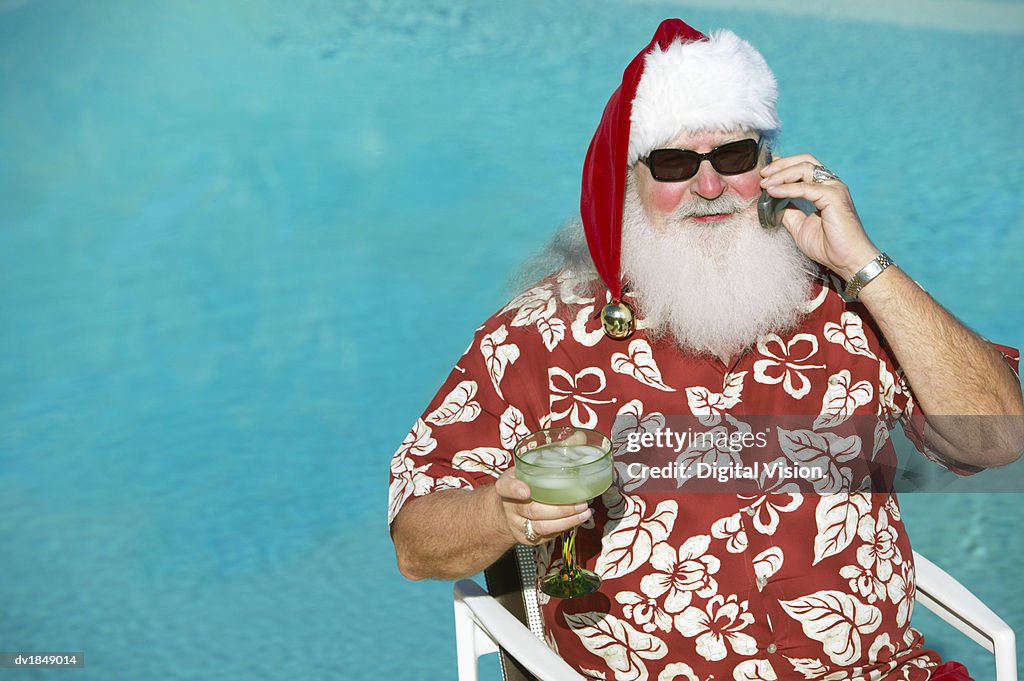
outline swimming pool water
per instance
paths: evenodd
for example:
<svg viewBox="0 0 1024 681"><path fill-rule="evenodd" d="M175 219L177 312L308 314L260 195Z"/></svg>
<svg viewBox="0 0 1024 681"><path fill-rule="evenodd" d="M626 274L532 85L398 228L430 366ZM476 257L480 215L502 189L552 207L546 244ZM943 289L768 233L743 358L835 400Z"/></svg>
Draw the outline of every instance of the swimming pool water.
<svg viewBox="0 0 1024 681"><path fill-rule="evenodd" d="M597 119L625 64L664 17L678 15L700 28L729 27L760 47L780 80L783 151L811 150L845 178L872 237L946 306L990 339L1024 346L1024 303L1018 294L1024 237L1022 201L1024 117L1021 3L981 2L970 27L933 2L927 22L898 20L869 2L856 14L830 14L813 3L523 3L255 1L151 3L0 1L0 626L0 650L84 650L80 679L435 679L455 676L449 582L408 583L397 574L385 523L387 470L390 456L484 317L504 303L504 279L575 209L583 155ZM920 495L902 499L914 545L959 578L1023 632L1021 495ZM920 618L930 642L985 672L984 657L941 626ZM0 678L63 678L67 671L0 672Z"/></svg>

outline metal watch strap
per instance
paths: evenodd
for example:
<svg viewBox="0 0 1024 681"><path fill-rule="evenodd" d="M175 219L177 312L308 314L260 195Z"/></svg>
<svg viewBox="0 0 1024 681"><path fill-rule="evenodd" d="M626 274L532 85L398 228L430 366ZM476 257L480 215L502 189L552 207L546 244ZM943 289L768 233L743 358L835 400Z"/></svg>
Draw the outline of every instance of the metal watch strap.
<svg viewBox="0 0 1024 681"><path fill-rule="evenodd" d="M847 284L845 290L846 297L855 300L863 288L886 269L894 263L884 251L877 256L854 275Z"/></svg>

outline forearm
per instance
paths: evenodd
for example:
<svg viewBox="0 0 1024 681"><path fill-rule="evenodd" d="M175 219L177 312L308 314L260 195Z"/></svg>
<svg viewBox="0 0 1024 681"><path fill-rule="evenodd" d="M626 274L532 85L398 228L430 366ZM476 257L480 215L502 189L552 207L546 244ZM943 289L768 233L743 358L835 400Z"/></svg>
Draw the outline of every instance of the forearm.
<svg viewBox="0 0 1024 681"><path fill-rule="evenodd" d="M859 295L887 340L925 415L954 417L956 421L931 418L928 425L933 431L924 433L942 453L968 464L985 466L1000 465L1015 460L1024 448L1024 415L1019 382L996 350L950 315L898 268L890 267L868 283ZM848 281L879 252L864 231L848 189L836 176L821 178L824 167L813 155L804 154L776 159L762 170L761 185L775 198L801 199L812 203L817 211L810 214L787 208L782 221L802 252Z"/></svg>
<svg viewBox="0 0 1024 681"><path fill-rule="evenodd" d="M917 401L924 413L930 415L929 425L939 436L936 440L945 454L965 463L983 466L1003 465L1015 459L1024 447L1024 413L1019 382L998 351L951 315L897 267L890 267L864 288L859 296L886 339L914 392Z"/></svg>
<svg viewBox="0 0 1024 681"><path fill-rule="evenodd" d="M404 576L414 580L427 578L452 579L470 576L489 566L515 543L515 539L508 529L502 509L502 501L492 484L470 490L442 490L409 500L393 522L392 533L399 569Z"/></svg>

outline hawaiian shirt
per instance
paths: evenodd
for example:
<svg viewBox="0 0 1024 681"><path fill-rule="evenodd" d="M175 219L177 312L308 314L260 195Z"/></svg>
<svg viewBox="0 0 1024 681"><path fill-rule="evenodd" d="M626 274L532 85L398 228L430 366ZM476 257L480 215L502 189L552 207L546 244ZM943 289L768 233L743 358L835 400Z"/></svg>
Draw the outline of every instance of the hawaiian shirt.
<svg viewBox="0 0 1024 681"><path fill-rule="evenodd" d="M821 494L798 492L684 494L681 490L635 486L617 465L615 484L591 504L595 515L579 529L576 542L579 562L604 580L598 593L566 601L539 593L548 644L586 677L622 681L674 681L803 679L885 681L925 681L940 660L910 623L915 596L914 559L895 493L866 490L848 477L842 492ZM633 336L622 342L604 336L598 314L605 300L576 296L566 272L525 291L480 327L448 379L392 458L389 500L389 523L409 498L442 489L487 485L511 465L516 440L540 428L569 424L609 433L618 447L633 433L655 431L673 414L742 424L745 415L807 415L806 428L787 430L803 451L822 453L863 449L878 461L895 459L888 431L898 422L920 448L922 419L907 382L865 309L839 295L837 279L823 275L814 285L806 316L792 332L765 335L728 365L714 358L684 354L671 339L652 339L641 322ZM534 550L540 576L562 559L555 541ZM867 434L841 433L843 425L855 419L876 424ZM1014 350L1000 348L1013 367L1019 359ZM939 462L964 474L972 471L936 457Z"/></svg>

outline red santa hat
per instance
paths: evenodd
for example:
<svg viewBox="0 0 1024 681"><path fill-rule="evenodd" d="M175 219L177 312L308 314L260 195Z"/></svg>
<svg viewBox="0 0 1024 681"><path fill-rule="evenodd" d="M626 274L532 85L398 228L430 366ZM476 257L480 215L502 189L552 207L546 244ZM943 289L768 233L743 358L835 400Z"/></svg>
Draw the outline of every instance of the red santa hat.
<svg viewBox="0 0 1024 681"><path fill-rule="evenodd" d="M777 84L760 52L730 31L719 31L708 37L676 18L663 21L649 44L632 60L623 73L622 82L609 99L585 158L581 197L581 215L590 252L596 268L617 303L621 301L620 246L626 172L640 158L685 130L727 130L746 128L772 133L781 127L776 110Z"/></svg>

